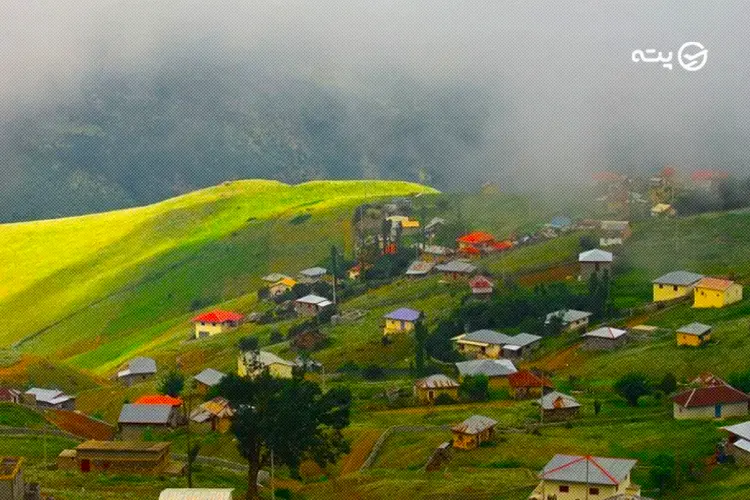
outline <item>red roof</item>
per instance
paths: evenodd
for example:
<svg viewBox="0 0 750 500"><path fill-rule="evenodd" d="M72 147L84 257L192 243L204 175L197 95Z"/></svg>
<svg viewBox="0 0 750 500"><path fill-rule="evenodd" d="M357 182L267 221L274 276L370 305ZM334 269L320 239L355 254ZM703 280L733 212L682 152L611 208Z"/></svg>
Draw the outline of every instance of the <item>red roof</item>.
<svg viewBox="0 0 750 500"><path fill-rule="evenodd" d="M463 249L462 248L462 252L466 254L470 254L477 255L481 253L480 250L474 247L467 247Z"/></svg>
<svg viewBox="0 0 750 500"><path fill-rule="evenodd" d="M213 323L220 323L236 321L243 319L243 315L235 312L220 310L215 310L193 317L192 322Z"/></svg>
<svg viewBox="0 0 750 500"><path fill-rule="evenodd" d="M458 242L463 243L471 244L486 243L490 243L494 241L494 236L488 233L484 232L473 232L462 236L457 239Z"/></svg>
<svg viewBox="0 0 750 500"><path fill-rule="evenodd" d="M168 395L147 395L139 397L134 403L136 404L157 405L163 405L180 406L184 403L181 398L175 398Z"/></svg>
<svg viewBox="0 0 750 500"><path fill-rule="evenodd" d="M481 275L477 275L469 280L469 284L471 288L491 288L494 286L493 282L486 277Z"/></svg>
<svg viewBox="0 0 750 500"><path fill-rule="evenodd" d="M513 388L518 388L541 387L543 383L545 387L553 388L553 386L550 380L545 377L541 377L528 370L520 370L508 376L509 385Z"/></svg>
<svg viewBox="0 0 750 500"><path fill-rule="evenodd" d="M506 241L495 242L492 244L495 249L500 250L505 250L509 249L513 247L513 243L508 240L504 240Z"/></svg>
<svg viewBox="0 0 750 500"><path fill-rule="evenodd" d="M702 181L724 179L728 177L728 175L726 172L713 170L704 169L695 171L691 174L691 179L694 181Z"/></svg>
<svg viewBox="0 0 750 500"><path fill-rule="evenodd" d="M734 283L733 281L724 279L709 277L705 277L695 284L695 288L704 288L712 290L724 291L731 287Z"/></svg>
<svg viewBox="0 0 750 500"><path fill-rule="evenodd" d="M711 406L719 404L745 403L750 402L750 397L743 392L728 385L712 385L714 386L703 387L687 390L677 395L672 399L675 403L683 407L688 408Z"/></svg>

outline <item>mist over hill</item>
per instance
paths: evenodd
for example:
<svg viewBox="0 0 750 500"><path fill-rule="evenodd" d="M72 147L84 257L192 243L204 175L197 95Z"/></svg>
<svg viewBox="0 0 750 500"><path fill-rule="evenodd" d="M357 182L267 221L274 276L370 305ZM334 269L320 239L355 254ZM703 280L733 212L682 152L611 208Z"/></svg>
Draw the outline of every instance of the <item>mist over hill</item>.
<svg viewBox="0 0 750 500"><path fill-rule="evenodd" d="M750 125L745 106L750 90L746 49L750 4L735 0L711 2L660 0L647 7L628 1L455 2L448 0L285 2L270 1L209 3L195 0L62 0L58 2L3 2L0 6L0 60L4 62L0 78L0 222L93 212L147 203L234 178L262 178L296 182L312 179L377 178L423 182L444 190L472 190L489 180L508 190L558 189L560 185L590 182L593 171L653 172L670 163L687 172L714 167L737 174L750 171ZM691 39L707 46L707 67L695 72L632 63L634 49L674 51Z"/></svg>

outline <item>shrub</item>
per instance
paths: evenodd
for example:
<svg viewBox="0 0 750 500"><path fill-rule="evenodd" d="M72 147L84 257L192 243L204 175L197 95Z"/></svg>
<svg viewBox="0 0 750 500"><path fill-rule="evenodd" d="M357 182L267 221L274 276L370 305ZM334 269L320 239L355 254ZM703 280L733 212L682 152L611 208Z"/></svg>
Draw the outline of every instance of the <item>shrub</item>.
<svg viewBox="0 0 750 500"><path fill-rule="evenodd" d="M343 373L355 373L360 371L360 367L355 361L348 360L341 365L337 370L338 372Z"/></svg>
<svg viewBox="0 0 750 500"><path fill-rule="evenodd" d="M630 406L637 407L639 398L651 393L651 388L648 381L644 375L636 373L629 373L620 378L614 385L614 389L616 393L625 399Z"/></svg>
<svg viewBox="0 0 750 500"><path fill-rule="evenodd" d="M435 398L434 403L436 405L448 405L456 403L456 400L452 398L449 394L445 393L441 393Z"/></svg>
<svg viewBox="0 0 750 500"><path fill-rule="evenodd" d="M296 216L290 220L290 224L297 225L301 224L310 219L313 216L309 213L304 213Z"/></svg>
<svg viewBox="0 0 750 500"><path fill-rule="evenodd" d="M279 343L284 341L284 337L282 333L278 330L273 330L270 335L269 341L272 345L273 344Z"/></svg>
<svg viewBox="0 0 750 500"><path fill-rule="evenodd" d="M362 376L367 380L379 380L385 378L385 373L382 367L372 364L365 367L362 371Z"/></svg>
<svg viewBox="0 0 750 500"><path fill-rule="evenodd" d="M489 397L489 380L487 376L483 375L478 375L476 376L467 376L463 379L459 390L462 397L473 402L486 401Z"/></svg>

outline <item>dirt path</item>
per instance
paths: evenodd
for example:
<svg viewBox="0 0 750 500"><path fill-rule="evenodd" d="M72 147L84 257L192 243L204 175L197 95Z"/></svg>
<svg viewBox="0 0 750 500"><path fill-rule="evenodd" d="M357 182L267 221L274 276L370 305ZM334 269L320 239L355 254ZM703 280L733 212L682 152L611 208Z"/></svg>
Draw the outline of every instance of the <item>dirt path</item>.
<svg viewBox="0 0 750 500"><path fill-rule="evenodd" d="M580 355L580 345L576 344L565 349L551 354L537 361L538 366L544 366L547 371L557 371L562 370L577 362L577 359Z"/></svg>
<svg viewBox="0 0 750 500"><path fill-rule="evenodd" d="M357 472L361 468L367 457L368 457L381 434L381 430L377 429L372 429L364 432L352 445L350 453L343 459L343 463L338 476L344 476L351 473Z"/></svg>
<svg viewBox="0 0 750 500"><path fill-rule="evenodd" d="M522 286L528 287L543 283L555 281L565 281L574 278L578 273L578 263L568 263L542 270L520 274L518 277L518 283Z"/></svg>

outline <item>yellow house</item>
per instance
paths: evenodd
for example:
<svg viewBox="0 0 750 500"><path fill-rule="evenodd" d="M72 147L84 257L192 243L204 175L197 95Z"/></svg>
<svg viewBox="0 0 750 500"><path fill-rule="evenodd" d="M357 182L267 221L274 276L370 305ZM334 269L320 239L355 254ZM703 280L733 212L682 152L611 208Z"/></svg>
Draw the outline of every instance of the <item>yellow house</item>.
<svg viewBox="0 0 750 500"><path fill-rule="evenodd" d="M407 308L400 308L389 313L384 316L385 322L383 334L386 335L397 333L412 332L415 328L417 322L421 320L423 316L422 312Z"/></svg>
<svg viewBox="0 0 750 500"><path fill-rule="evenodd" d="M693 290L695 286L704 276L699 274L685 271L675 271L664 275L652 281L653 289L653 302L659 302L673 300L682 297L688 296Z"/></svg>
<svg viewBox="0 0 750 500"><path fill-rule="evenodd" d="M460 386L456 381L442 374L435 374L419 380L415 382L414 389L415 397L423 404L433 404L439 395L444 394L454 400L458 400L458 390Z"/></svg>
<svg viewBox="0 0 750 500"><path fill-rule="evenodd" d="M285 277L272 284L268 288L270 297L275 297L281 295L286 292L290 291L297 283L293 278Z"/></svg>
<svg viewBox="0 0 750 500"><path fill-rule="evenodd" d="M498 422L485 416L478 415L474 415L452 428L452 443L454 448L469 450L479 447L481 443L490 441L494 438L495 428Z"/></svg>
<svg viewBox="0 0 750 500"><path fill-rule="evenodd" d="M626 499L640 496L640 487L631 482L631 472L636 464L635 460L586 456L555 455L539 474L541 482L529 497L529 500L563 500L604 499L617 497Z"/></svg>
<svg viewBox="0 0 750 500"><path fill-rule="evenodd" d="M694 322L688 325L686 325L676 330L676 338L678 346L688 346L697 347L703 345L711 339L712 327L701 323Z"/></svg>
<svg viewBox="0 0 750 500"><path fill-rule="evenodd" d="M706 277L695 284L694 303L693 307L698 308L720 308L739 301L743 298L743 289L741 285L729 280Z"/></svg>
<svg viewBox="0 0 750 500"><path fill-rule="evenodd" d="M272 353L265 351L252 351L241 353L238 358L238 375L241 377L248 377L253 378L267 370L271 377L291 379L293 376L293 369L297 366L292 362L281 358Z"/></svg>
<svg viewBox="0 0 750 500"><path fill-rule="evenodd" d="M215 310L197 316L191 320L195 326L195 339L203 338L222 333L237 327L243 319L242 315L234 312L219 310Z"/></svg>

